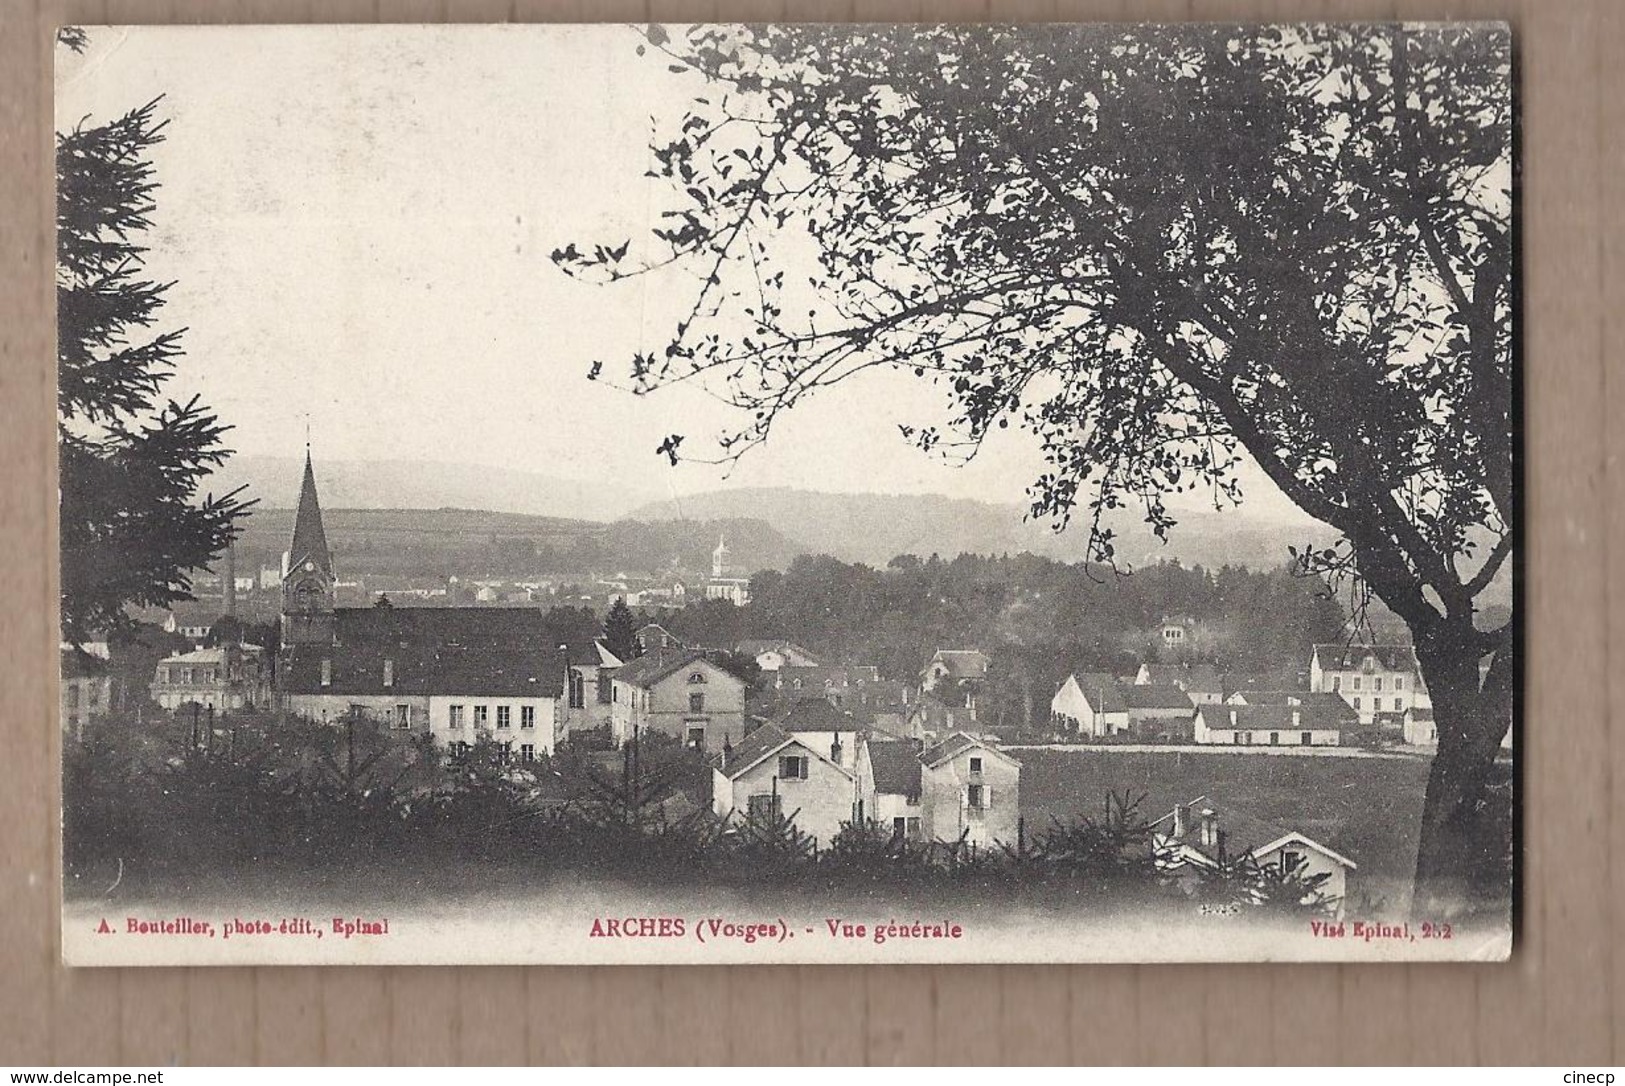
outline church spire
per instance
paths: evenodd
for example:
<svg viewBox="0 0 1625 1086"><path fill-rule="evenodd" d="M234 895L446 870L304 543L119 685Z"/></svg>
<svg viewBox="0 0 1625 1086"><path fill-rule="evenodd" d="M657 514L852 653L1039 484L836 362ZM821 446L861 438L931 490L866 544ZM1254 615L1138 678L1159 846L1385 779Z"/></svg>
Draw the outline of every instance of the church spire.
<svg viewBox="0 0 1625 1086"><path fill-rule="evenodd" d="M295 525L289 553L289 571L297 569L309 562L325 573L331 573L332 565L322 519L308 444Z"/></svg>

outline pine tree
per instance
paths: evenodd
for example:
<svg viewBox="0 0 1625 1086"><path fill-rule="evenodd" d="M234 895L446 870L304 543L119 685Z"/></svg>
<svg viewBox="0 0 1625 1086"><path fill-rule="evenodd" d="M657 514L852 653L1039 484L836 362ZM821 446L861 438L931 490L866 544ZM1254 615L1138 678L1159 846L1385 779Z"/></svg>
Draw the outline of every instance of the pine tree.
<svg viewBox="0 0 1625 1086"><path fill-rule="evenodd" d="M157 183L148 154L164 137L156 99L112 122L57 134L57 174L61 596L63 638L78 645L98 633L130 628L129 606L163 607L192 597L190 572L207 566L235 536L248 504L232 494L194 498L200 483L230 453L219 442L227 428L194 397L184 403L159 398L181 355L181 330L149 332L170 285L144 278L144 247L133 240L150 227Z"/></svg>
<svg viewBox="0 0 1625 1086"><path fill-rule="evenodd" d="M624 598L617 597L608 611L604 625L604 642L609 651L623 661L628 661L641 654L636 639L636 621Z"/></svg>

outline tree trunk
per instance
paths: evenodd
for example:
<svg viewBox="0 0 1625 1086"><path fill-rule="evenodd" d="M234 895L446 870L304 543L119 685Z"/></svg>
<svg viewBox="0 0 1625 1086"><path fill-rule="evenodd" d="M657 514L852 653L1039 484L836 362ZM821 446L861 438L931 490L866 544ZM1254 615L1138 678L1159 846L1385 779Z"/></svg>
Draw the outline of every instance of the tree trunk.
<svg viewBox="0 0 1625 1086"><path fill-rule="evenodd" d="M1481 902L1487 889L1502 903L1510 899L1510 872L1504 822L1494 816L1498 800L1490 790L1501 781L1494 760L1512 721L1512 658L1510 631L1503 637L1487 678L1481 685L1479 671L1482 649L1469 625L1443 623L1431 637L1417 642L1417 653L1433 706L1438 742L1425 793L1411 915L1418 920L1438 920L1458 915Z"/></svg>

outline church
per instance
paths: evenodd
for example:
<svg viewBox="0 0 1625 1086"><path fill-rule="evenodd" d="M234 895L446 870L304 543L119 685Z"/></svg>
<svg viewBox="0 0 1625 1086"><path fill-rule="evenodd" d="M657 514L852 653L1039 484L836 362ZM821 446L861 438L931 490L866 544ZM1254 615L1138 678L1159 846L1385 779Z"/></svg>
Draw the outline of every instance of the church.
<svg viewBox="0 0 1625 1086"><path fill-rule="evenodd" d="M308 448L292 538L283 560L281 591L281 649L277 674L278 695L283 709L316 720L336 722L358 712L404 737L426 735L449 749L464 751L482 739L496 743L520 761L551 753L570 712L561 703L569 676L607 663L596 644L563 645L541 609L488 607L337 607L335 562L326 537L311 458Z"/></svg>

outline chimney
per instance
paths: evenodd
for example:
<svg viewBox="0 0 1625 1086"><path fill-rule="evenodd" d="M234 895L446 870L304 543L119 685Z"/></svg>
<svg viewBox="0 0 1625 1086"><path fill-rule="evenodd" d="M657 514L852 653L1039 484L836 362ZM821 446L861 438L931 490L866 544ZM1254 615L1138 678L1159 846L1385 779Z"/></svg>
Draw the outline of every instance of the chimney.
<svg viewBox="0 0 1625 1086"><path fill-rule="evenodd" d="M1217 848L1219 836L1217 817L1216 812L1210 808L1204 808L1200 815L1200 842L1203 848L1212 849Z"/></svg>
<svg viewBox="0 0 1625 1086"><path fill-rule="evenodd" d="M843 749L840 740L839 730L836 729L832 731L832 741L830 749L830 755L831 761L838 765L843 765L842 758Z"/></svg>
<svg viewBox="0 0 1625 1086"><path fill-rule="evenodd" d="M1173 836L1178 839L1185 837L1190 830L1190 819L1191 809L1189 804L1183 803L1177 803L1174 810Z"/></svg>
<svg viewBox="0 0 1625 1086"><path fill-rule="evenodd" d="M226 616L235 616L236 606L236 592L235 585L236 575L235 552L234 543L228 543L226 554L226 562L223 589L223 611Z"/></svg>
<svg viewBox="0 0 1625 1086"><path fill-rule="evenodd" d="M1294 728L1300 727L1300 711L1297 707L1293 707L1291 714L1291 723Z"/></svg>
<svg viewBox="0 0 1625 1086"><path fill-rule="evenodd" d="M733 750L730 739L725 731L722 749L722 768L726 769L732 757Z"/></svg>
<svg viewBox="0 0 1625 1086"><path fill-rule="evenodd" d="M1232 707L1229 712L1230 722L1230 728L1235 729L1237 725L1237 713L1236 709Z"/></svg>

